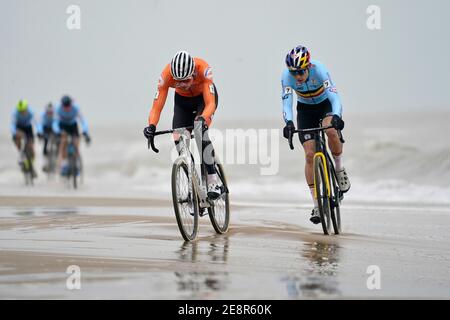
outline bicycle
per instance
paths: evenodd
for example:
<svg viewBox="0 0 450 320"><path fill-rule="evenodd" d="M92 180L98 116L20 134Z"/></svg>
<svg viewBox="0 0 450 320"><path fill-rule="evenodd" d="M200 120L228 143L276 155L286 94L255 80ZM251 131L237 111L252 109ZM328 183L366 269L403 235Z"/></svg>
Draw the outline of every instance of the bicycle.
<svg viewBox="0 0 450 320"><path fill-rule="evenodd" d="M81 157L78 153L74 141L75 137L72 135L68 135L67 140L67 152L68 166L63 175L67 178L68 185L70 186L71 180L75 190L78 186L78 177L81 176L82 170L82 162Z"/></svg>
<svg viewBox="0 0 450 320"><path fill-rule="evenodd" d="M32 151L27 137L22 138L24 139L23 143L21 143L20 156L19 166L24 175L26 185L34 185L35 173L34 165L32 155Z"/></svg>
<svg viewBox="0 0 450 320"><path fill-rule="evenodd" d="M200 178L196 167L193 155L190 150L190 140L194 138L201 154L202 138L202 131L201 126L194 125L194 127L178 128L177 129L155 132L154 136L172 133L180 134L178 146L179 156L173 163L171 180L173 204L178 227L182 236L185 241L191 241L195 240L198 230L198 218L208 214L212 225L217 234L223 234L227 232L229 225L230 216L229 203L229 190L223 167L220 163L214 161L217 174L220 180L221 194L217 199L213 200L209 199L207 195L207 184L206 169L203 163L200 165L201 173ZM158 153L160 151L155 147L153 139L148 139L148 148L151 147L154 152ZM189 130L194 129L194 136Z"/></svg>
<svg viewBox="0 0 450 320"><path fill-rule="evenodd" d="M44 170L47 174L49 178L55 173L58 154L59 142L57 136L53 133L51 132L44 135L47 140L47 152L45 156L47 160L45 165Z"/></svg>
<svg viewBox="0 0 450 320"><path fill-rule="evenodd" d="M318 201L319 212L323 231L325 235L331 234L331 224L336 235L341 233L341 227L340 204L344 196L337 182L338 181L335 168L328 149L325 131L335 127L331 126L307 129L293 130L290 135L288 141L292 151L294 148L292 138L295 133L314 133L315 141L315 152L313 160L314 176L314 183L315 197ZM345 144L341 131L337 130L341 142Z"/></svg>

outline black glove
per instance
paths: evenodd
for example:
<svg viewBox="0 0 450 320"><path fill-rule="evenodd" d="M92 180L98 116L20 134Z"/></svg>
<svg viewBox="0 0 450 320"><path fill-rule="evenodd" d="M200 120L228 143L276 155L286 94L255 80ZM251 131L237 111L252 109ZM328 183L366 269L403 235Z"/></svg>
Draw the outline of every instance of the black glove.
<svg viewBox="0 0 450 320"><path fill-rule="evenodd" d="M290 119L286 124L286 125L283 129L283 134L284 138L289 139L290 135L291 137L291 132L295 130L295 126L293 122Z"/></svg>
<svg viewBox="0 0 450 320"><path fill-rule="evenodd" d="M345 123L344 122L338 115L333 115L331 122L331 125L337 130L343 130L344 128Z"/></svg>
<svg viewBox="0 0 450 320"><path fill-rule="evenodd" d="M91 143L91 139L88 133L84 132L83 135L85 139L86 144L90 145L89 144Z"/></svg>
<svg viewBox="0 0 450 320"><path fill-rule="evenodd" d="M147 127L144 128L143 132L144 136L148 139L153 138L156 131L156 126L152 124Z"/></svg>
<svg viewBox="0 0 450 320"><path fill-rule="evenodd" d="M44 135L41 133L37 133L37 136L39 140L43 140L44 139Z"/></svg>

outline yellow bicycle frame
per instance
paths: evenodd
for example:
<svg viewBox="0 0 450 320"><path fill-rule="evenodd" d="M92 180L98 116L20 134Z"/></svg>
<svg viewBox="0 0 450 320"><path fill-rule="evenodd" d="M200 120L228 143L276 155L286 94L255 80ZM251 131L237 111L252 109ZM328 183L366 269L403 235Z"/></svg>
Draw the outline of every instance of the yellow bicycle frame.
<svg viewBox="0 0 450 320"><path fill-rule="evenodd" d="M313 159L313 165L315 162L316 158L321 158L322 163L323 163L325 178L325 182L327 190L327 196L330 197L330 190L331 190L329 181L327 165L326 159L324 154L322 153L324 152L316 152ZM314 169L314 171L314 195L317 200L316 178L315 171Z"/></svg>

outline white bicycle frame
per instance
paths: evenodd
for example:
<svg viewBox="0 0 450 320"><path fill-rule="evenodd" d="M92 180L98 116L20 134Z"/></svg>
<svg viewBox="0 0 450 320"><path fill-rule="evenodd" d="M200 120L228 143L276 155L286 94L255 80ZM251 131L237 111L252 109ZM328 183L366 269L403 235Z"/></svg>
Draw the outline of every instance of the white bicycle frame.
<svg viewBox="0 0 450 320"><path fill-rule="evenodd" d="M174 131L172 132L180 135L178 146L179 144L180 152L179 158L182 158L188 166L188 175L189 181L193 181L193 184L200 201L199 206L201 208L207 208L211 207L211 203L208 201L207 192L207 187L206 174L202 174L202 162L200 159L200 164L196 167L195 163L193 160L193 156L190 150L190 141L192 136L189 131L184 128L174 129ZM200 156L202 156L202 133L201 122L196 121L194 125L194 136ZM191 185L189 182L189 190L191 193ZM199 176L198 167L200 168L200 178Z"/></svg>

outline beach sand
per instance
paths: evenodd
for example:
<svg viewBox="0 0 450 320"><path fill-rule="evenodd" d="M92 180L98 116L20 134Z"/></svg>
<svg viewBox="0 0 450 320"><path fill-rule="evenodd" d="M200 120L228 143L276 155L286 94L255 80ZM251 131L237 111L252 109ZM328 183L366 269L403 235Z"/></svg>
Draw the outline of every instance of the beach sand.
<svg viewBox="0 0 450 320"><path fill-rule="evenodd" d="M309 211L306 207L286 205L282 203L234 203L229 233L223 235L216 235L207 217L200 218L198 239L192 243L183 242L175 221L172 205L168 200L101 197L36 197L0 196L0 299L251 299L380 298L450 298L450 208L437 206L373 205L342 206L344 233L338 236L323 236L320 225L315 227L308 221ZM69 290L66 284L70 274L65 271L72 265L79 266L81 274L81 289ZM367 285L371 270L368 266L378 266L380 273L380 289L369 289Z"/></svg>

